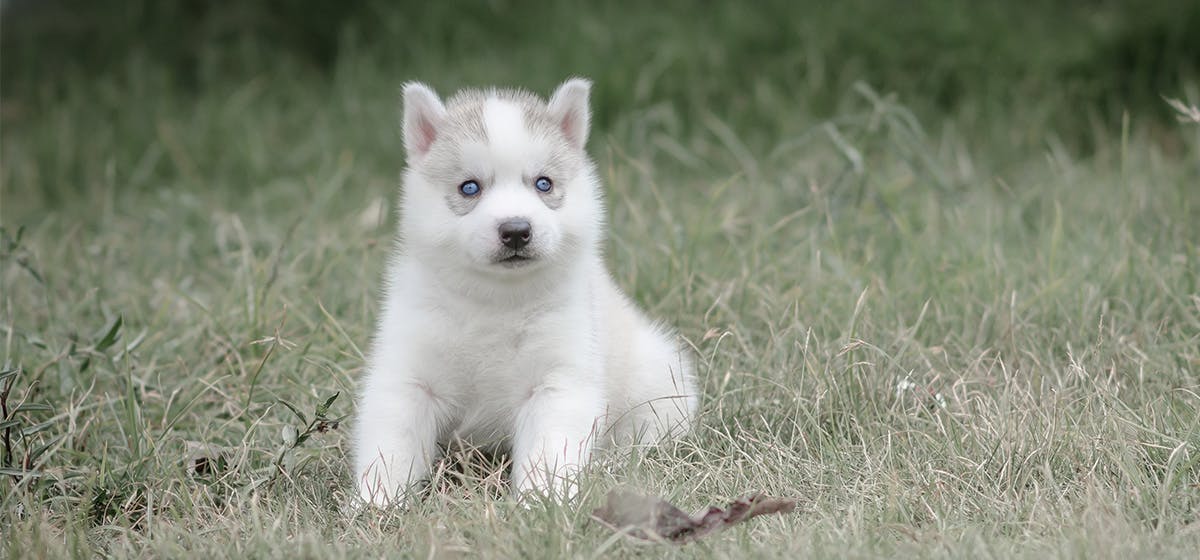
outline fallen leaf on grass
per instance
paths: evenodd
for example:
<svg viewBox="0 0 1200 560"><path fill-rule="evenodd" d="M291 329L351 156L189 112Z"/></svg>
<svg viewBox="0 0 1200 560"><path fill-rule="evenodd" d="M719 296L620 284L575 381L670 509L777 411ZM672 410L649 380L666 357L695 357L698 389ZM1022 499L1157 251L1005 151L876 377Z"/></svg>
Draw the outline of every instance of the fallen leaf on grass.
<svg viewBox="0 0 1200 560"><path fill-rule="evenodd" d="M664 541L681 544L696 540L706 535L759 515L792 512L796 505L795 500L770 497L756 493L733 501L725 508L712 506L691 515L660 498L623 490L613 490L608 495L604 506L593 511L592 517L613 530L622 531L634 538L651 541Z"/></svg>

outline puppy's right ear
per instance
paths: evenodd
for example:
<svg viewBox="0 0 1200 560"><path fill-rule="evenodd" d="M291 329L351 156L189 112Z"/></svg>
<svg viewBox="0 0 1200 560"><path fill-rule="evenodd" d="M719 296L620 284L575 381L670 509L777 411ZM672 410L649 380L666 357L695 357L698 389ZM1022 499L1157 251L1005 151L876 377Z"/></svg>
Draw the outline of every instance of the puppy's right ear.
<svg viewBox="0 0 1200 560"><path fill-rule="evenodd" d="M408 82L403 89L403 108L404 116L403 129L405 146L411 159L418 159L426 155L437 138L446 119L446 109L439 97L431 88L420 82Z"/></svg>

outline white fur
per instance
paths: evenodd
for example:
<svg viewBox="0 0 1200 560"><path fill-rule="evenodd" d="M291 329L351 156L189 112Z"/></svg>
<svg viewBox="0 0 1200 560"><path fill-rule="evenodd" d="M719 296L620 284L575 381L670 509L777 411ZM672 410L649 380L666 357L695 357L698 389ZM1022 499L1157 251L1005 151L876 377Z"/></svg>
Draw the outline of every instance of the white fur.
<svg viewBox="0 0 1200 560"><path fill-rule="evenodd" d="M523 169L531 141L525 126L520 107L515 103L490 97L485 103L483 116L488 137L492 160L497 167L513 169Z"/></svg>
<svg viewBox="0 0 1200 560"><path fill-rule="evenodd" d="M691 361L671 334L649 322L617 288L604 267L600 246L603 238L604 212L594 167L583 150L588 128L588 82L575 78L561 85L549 104L523 92L467 92L453 98L445 106L429 88L415 83L405 88L405 138L409 153L401 204L401 236L387 273L385 297L362 388L355 431L354 476L361 499L378 506L404 500L410 485L425 478L442 445L459 440L482 446L502 445L511 450L513 487L520 492L535 491L565 497L573 493L573 476L599 448L610 449L684 432L698 404ZM525 252L532 258L519 267L496 262L506 251L496 231L502 221L520 218L531 223L533 236ZM468 179L478 181L483 191L464 214L457 185ZM540 176L552 177L560 202L536 191L531 184Z"/></svg>

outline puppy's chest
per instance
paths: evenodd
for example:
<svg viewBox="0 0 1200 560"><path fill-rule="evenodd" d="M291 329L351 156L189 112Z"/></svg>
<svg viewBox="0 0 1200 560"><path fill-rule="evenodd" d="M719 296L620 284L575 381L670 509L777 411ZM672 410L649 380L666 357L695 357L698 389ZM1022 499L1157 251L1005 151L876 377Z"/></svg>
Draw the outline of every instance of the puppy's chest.
<svg viewBox="0 0 1200 560"><path fill-rule="evenodd" d="M587 321L574 316L570 309L539 306L513 310L441 309L438 318L438 336L427 338L424 355L430 360L431 383L443 395L463 407L502 407L515 406L544 381L546 375L561 368L583 352L578 334L585 340L589 337L578 330L588 331Z"/></svg>
<svg viewBox="0 0 1200 560"><path fill-rule="evenodd" d="M450 413L443 437L468 441L479 445L504 442L513 428L518 412L551 375L559 375L581 352L567 328L572 321L570 310L536 307L523 310L459 313L442 311L434 322L438 327L426 332L437 336L427 337L422 351L426 383Z"/></svg>

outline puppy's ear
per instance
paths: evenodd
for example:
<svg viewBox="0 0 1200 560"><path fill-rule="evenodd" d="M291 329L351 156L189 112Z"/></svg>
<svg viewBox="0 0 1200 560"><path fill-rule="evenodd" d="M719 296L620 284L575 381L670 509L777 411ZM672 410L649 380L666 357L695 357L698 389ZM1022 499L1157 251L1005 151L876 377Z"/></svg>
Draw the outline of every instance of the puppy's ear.
<svg viewBox="0 0 1200 560"><path fill-rule="evenodd" d="M590 123L590 116L589 99L591 84L589 80L582 78L571 78L558 87L549 101L549 112L562 131L570 144L577 149L582 149L587 141Z"/></svg>
<svg viewBox="0 0 1200 560"><path fill-rule="evenodd" d="M446 118L446 109L439 97L431 88L420 82L408 82L403 89L403 130L405 146L411 159L419 159L428 153L432 145L439 135Z"/></svg>

